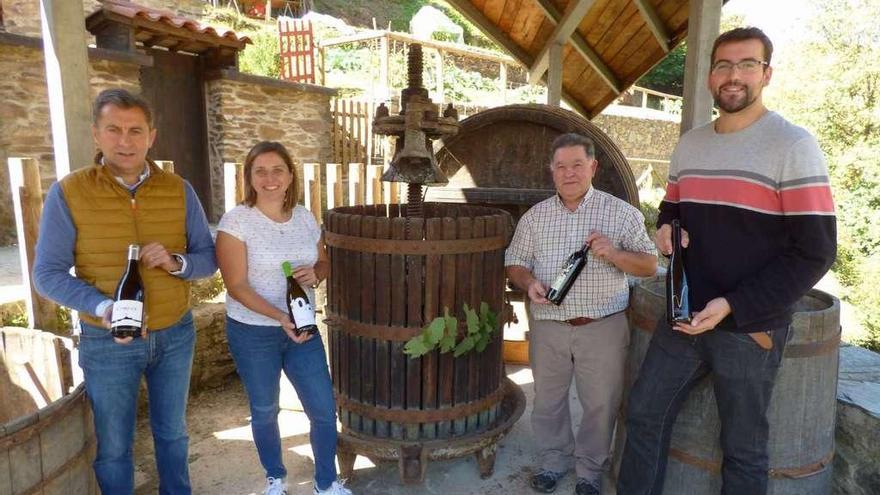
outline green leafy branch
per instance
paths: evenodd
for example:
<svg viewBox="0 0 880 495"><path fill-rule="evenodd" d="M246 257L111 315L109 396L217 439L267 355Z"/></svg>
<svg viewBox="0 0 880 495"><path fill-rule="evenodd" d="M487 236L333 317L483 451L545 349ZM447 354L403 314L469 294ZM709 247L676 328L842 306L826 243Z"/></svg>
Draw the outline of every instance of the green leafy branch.
<svg viewBox="0 0 880 495"><path fill-rule="evenodd" d="M421 333L413 337L405 344L403 352L413 358L421 356L439 347L441 353L447 353L454 350L454 357L458 357L474 349L479 353L483 352L491 340L491 335L497 327L498 320L496 313L490 310L487 302L481 302L479 314L465 303L463 307L465 315L467 331L461 340L457 341L458 333L458 319L450 315L448 308L444 308L444 315L436 318L423 328Z"/></svg>

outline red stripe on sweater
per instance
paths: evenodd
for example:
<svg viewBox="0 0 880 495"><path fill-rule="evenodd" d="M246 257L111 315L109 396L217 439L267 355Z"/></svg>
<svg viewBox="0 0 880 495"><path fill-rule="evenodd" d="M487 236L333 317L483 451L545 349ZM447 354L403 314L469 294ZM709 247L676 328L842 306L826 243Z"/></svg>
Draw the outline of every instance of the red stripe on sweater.
<svg viewBox="0 0 880 495"><path fill-rule="evenodd" d="M834 206L830 187L826 184L787 189L780 192L783 209L786 214L834 214Z"/></svg>
<svg viewBox="0 0 880 495"><path fill-rule="evenodd" d="M771 188L754 182L734 178L682 177L678 181L679 201L691 201L705 203L717 203L743 207L748 209L761 211L774 214L783 214L783 206L778 192Z"/></svg>

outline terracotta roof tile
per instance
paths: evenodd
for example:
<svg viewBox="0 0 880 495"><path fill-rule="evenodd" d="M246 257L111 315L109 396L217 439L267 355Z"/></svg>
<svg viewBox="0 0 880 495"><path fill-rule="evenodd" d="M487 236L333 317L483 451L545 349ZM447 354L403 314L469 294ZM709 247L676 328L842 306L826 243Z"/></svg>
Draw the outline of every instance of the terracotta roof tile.
<svg viewBox="0 0 880 495"><path fill-rule="evenodd" d="M140 18L153 22L161 23L178 28L182 28L197 33L210 35L236 42L245 43L251 43L250 39L246 36L239 37L234 31L227 30L220 33L212 27L177 15L171 11L149 8L124 0L104 0L102 9L131 19Z"/></svg>

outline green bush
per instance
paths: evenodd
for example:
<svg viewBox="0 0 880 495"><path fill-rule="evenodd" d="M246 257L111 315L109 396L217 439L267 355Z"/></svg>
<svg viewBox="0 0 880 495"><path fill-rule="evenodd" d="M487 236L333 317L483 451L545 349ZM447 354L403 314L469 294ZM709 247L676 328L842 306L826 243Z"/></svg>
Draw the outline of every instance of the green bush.
<svg viewBox="0 0 880 495"><path fill-rule="evenodd" d="M262 76L275 78L279 77L280 56L278 35L276 31L265 29L249 36L253 44L248 45L241 54L239 60L239 66L241 71L245 73Z"/></svg>

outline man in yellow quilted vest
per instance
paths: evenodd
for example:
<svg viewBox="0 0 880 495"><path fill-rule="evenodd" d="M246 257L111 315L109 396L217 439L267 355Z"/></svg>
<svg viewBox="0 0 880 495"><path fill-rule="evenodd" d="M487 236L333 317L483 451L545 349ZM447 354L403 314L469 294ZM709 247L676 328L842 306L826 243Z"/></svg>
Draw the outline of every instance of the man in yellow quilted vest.
<svg viewBox="0 0 880 495"><path fill-rule="evenodd" d="M98 452L93 466L103 494L131 494L134 490L134 470L132 452L140 380L145 376L148 389L150 421L160 482L160 494L191 494L187 460L188 440L185 416L195 339L195 331L190 310L190 280L209 276L216 271L214 245L202 207L191 185L180 177L163 171L145 157L156 136L150 108L145 101L120 88L101 91L93 106L93 136L99 152L92 167L76 170L51 186L45 202L38 240L34 274L35 287L42 295L79 312L81 323L79 362L84 374L87 393L93 409ZM114 338L109 331L114 291L127 265L128 245L140 245L139 269L144 293L144 329L139 337Z"/></svg>

